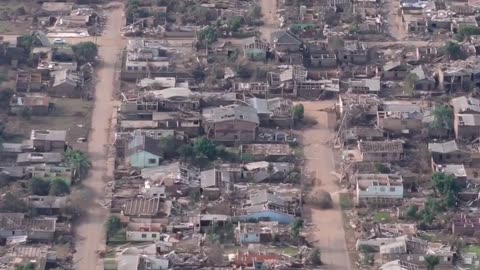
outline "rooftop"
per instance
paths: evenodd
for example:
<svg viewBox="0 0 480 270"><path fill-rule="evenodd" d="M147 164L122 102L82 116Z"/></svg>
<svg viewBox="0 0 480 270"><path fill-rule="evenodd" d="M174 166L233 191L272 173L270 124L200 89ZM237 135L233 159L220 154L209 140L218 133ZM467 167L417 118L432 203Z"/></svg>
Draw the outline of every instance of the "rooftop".
<svg viewBox="0 0 480 270"><path fill-rule="evenodd" d="M480 126L480 114L457 114L456 117L458 117L458 122L459 126Z"/></svg>
<svg viewBox="0 0 480 270"><path fill-rule="evenodd" d="M399 140L394 140L392 141L362 141L358 143L359 148L360 152L367 153L403 153L403 141Z"/></svg>
<svg viewBox="0 0 480 270"><path fill-rule="evenodd" d="M439 153L451 153L457 151L463 150L463 148L454 140L449 141L440 143L428 143L428 148L430 152Z"/></svg>
<svg viewBox="0 0 480 270"><path fill-rule="evenodd" d="M67 134L67 130L32 130L30 139L33 140L58 141L66 141Z"/></svg>
<svg viewBox="0 0 480 270"><path fill-rule="evenodd" d="M392 174L357 174L355 177L358 185L360 189L365 189L371 186L403 186L403 179L400 175Z"/></svg>
<svg viewBox="0 0 480 270"><path fill-rule="evenodd" d="M215 123L220 123L220 122L236 120L251 122L259 125L259 120L256 109L250 106L246 106L230 105L231 106L222 107L208 108L203 110L203 117L208 121Z"/></svg>
<svg viewBox="0 0 480 270"><path fill-rule="evenodd" d="M22 153L18 154L17 159L17 163L29 162L36 163L59 163L62 161L63 157L61 153L47 152L37 152L33 153Z"/></svg>
<svg viewBox="0 0 480 270"><path fill-rule="evenodd" d="M454 111L457 113L480 113L480 99L472 98L473 97L461 96L463 97L453 98L451 101L452 106L454 107Z"/></svg>
<svg viewBox="0 0 480 270"><path fill-rule="evenodd" d="M146 198L135 198L127 201L125 205L123 210L123 214L126 216L154 216L158 214L160 209L160 199L158 198L144 199Z"/></svg>
<svg viewBox="0 0 480 270"><path fill-rule="evenodd" d="M21 213L0 213L0 228L3 230L14 230L35 231L54 232L56 225L56 218L31 218L25 217L25 214Z"/></svg>
<svg viewBox="0 0 480 270"><path fill-rule="evenodd" d="M294 153L293 149L287 144L244 144L242 145L241 146L241 150L243 154L259 155L268 156L280 156L293 155Z"/></svg>

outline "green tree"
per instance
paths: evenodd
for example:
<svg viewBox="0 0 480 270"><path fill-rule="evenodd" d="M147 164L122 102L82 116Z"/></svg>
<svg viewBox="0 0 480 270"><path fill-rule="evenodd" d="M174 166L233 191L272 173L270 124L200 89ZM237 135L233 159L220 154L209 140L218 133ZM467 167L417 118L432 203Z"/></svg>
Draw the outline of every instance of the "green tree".
<svg viewBox="0 0 480 270"><path fill-rule="evenodd" d="M9 192L3 197L2 202L1 211L7 212L20 213L24 213L28 211L28 208L26 204L23 200L21 200L19 196L15 196L15 195Z"/></svg>
<svg viewBox="0 0 480 270"><path fill-rule="evenodd" d="M292 238L296 240L298 240L300 235L300 233L304 226L304 222L303 219L298 219L300 218L296 219L295 220L291 226L291 230Z"/></svg>
<svg viewBox="0 0 480 270"><path fill-rule="evenodd" d="M304 116L305 109L304 108L303 104L299 103L300 104L296 104L292 109L293 116L294 120L300 121L303 120Z"/></svg>
<svg viewBox="0 0 480 270"><path fill-rule="evenodd" d="M189 160L195 156L195 152L193 146L189 144L184 144L180 146L177 151L179 156L185 161Z"/></svg>
<svg viewBox="0 0 480 270"><path fill-rule="evenodd" d="M232 17L234 18L230 18L227 23L229 29L233 32L238 32L242 25L243 19L242 17Z"/></svg>
<svg viewBox="0 0 480 270"><path fill-rule="evenodd" d="M427 256L425 257L425 261L427 264L427 269L430 270L434 270L436 266L440 263L440 261L439 257L435 256Z"/></svg>
<svg viewBox="0 0 480 270"><path fill-rule="evenodd" d="M218 37L217 29L215 27L211 26L207 26L206 28L199 32L198 37L199 41L206 44L210 44L216 41Z"/></svg>
<svg viewBox="0 0 480 270"><path fill-rule="evenodd" d="M21 111L20 113L21 117L26 120L30 120L31 118L32 113L31 108L27 107L24 107Z"/></svg>
<svg viewBox="0 0 480 270"><path fill-rule="evenodd" d="M20 37L19 38L19 45L25 49L25 51L29 52L29 54L34 47L38 47L42 45L39 39L33 34L27 34Z"/></svg>
<svg viewBox="0 0 480 270"><path fill-rule="evenodd" d="M66 195L70 193L70 189L68 185L63 180L59 179L54 179L50 184L49 195L54 196L61 196Z"/></svg>
<svg viewBox="0 0 480 270"><path fill-rule="evenodd" d="M380 173L386 174L391 172L390 168L386 165L381 163L376 163L375 165L375 169Z"/></svg>
<svg viewBox="0 0 480 270"><path fill-rule="evenodd" d="M207 229L206 233L208 236L211 242L224 243L230 243L234 240L235 236L234 232L234 228L233 224L229 223L227 223L222 226L219 225L215 223Z"/></svg>
<svg viewBox="0 0 480 270"><path fill-rule="evenodd" d="M96 44L92 42L82 42L72 46L72 48L75 54L75 56L78 62L82 64L85 63L90 62L94 62L98 54L98 48Z"/></svg>
<svg viewBox="0 0 480 270"><path fill-rule="evenodd" d="M110 216L106 223L105 224L105 228L107 236L108 237L112 237L119 232L122 227L121 220L116 216Z"/></svg>
<svg viewBox="0 0 480 270"><path fill-rule="evenodd" d="M438 129L446 129L450 132L453 128L454 116L453 110L451 107L444 105L439 105L434 107L434 109L432 113L433 117L433 121L431 124L431 128Z"/></svg>
<svg viewBox="0 0 480 270"><path fill-rule="evenodd" d="M466 57L465 53L462 50L459 44L455 42L449 42L449 43L445 45L444 49L447 54L451 60L458 60L465 59Z"/></svg>
<svg viewBox="0 0 480 270"><path fill-rule="evenodd" d="M159 145L165 159L169 159L174 158L178 155L177 150L178 145L177 141L174 136L169 136L165 137L162 137L159 141Z"/></svg>
<svg viewBox="0 0 480 270"><path fill-rule="evenodd" d="M4 107L4 108L8 106L13 95L14 95L14 91L11 89L3 89L5 90L0 90L0 105Z"/></svg>
<svg viewBox="0 0 480 270"><path fill-rule="evenodd" d="M204 137L202 137L195 142L194 149L196 154L198 155L202 155L206 157L211 160L215 159L217 156L217 148L215 144L210 140Z"/></svg>
<svg viewBox="0 0 480 270"><path fill-rule="evenodd" d="M78 150L68 150L65 154L65 159L67 164L72 167L76 169L76 173L80 179L83 179L87 174L92 165L88 156L82 152Z"/></svg>
<svg viewBox="0 0 480 270"><path fill-rule="evenodd" d="M418 215L418 207L415 205L413 205L409 207L406 212L406 215L409 219L416 220Z"/></svg>
<svg viewBox="0 0 480 270"><path fill-rule="evenodd" d="M249 7L246 18L248 24L252 26L255 21L256 20L261 19L262 15L262 11L260 6L258 4L254 4Z"/></svg>
<svg viewBox="0 0 480 270"><path fill-rule="evenodd" d="M314 248L312 252L311 259L313 265L321 265L323 264L321 258L321 252L319 248Z"/></svg>
<svg viewBox="0 0 480 270"><path fill-rule="evenodd" d="M409 73L406 77L403 82L403 89L404 93L411 96L414 94L415 89L415 85L416 81L420 78L415 74L413 73Z"/></svg>
<svg viewBox="0 0 480 270"><path fill-rule="evenodd" d="M459 189L454 176L450 174L446 174L442 172L437 172L433 174L432 179L434 189L436 193L442 195L446 195L450 192L453 192L454 194L458 193Z"/></svg>
<svg viewBox="0 0 480 270"><path fill-rule="evenodd" d="M48 195L49 194L50 186L50 182L39 178L38 178L35 177L30 180L30 186L29 184L30 191L33 195L44 196Z"/></svg>
<svg viewBox="0 0 480 270"><path fill-rule="evenodd" d="M28 263L15 266L15 270L34 270L36 269L36 265L34 263L30 262L28 262Z"/></svg>

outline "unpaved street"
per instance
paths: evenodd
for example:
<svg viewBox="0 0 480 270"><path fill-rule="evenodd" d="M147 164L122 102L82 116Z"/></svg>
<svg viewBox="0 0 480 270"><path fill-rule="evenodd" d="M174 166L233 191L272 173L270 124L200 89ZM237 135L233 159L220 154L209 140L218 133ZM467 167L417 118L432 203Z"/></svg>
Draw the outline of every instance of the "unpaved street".
<svg viewBox="0 0 480 270"><path fill-rule="evenodd" d="M335 134L335 115L318 110L325 108L334 107L335 101L325 101L303 102L306 117L315 119L318 123L314 127L306 129L303 133L303 138L304 152L306 160L305 164L307 172L316 176L315 185L331 193L334 201L334 208L329 210L310 209L306 209L306 215L311 217L311 221L313 225L310 238L321 251L322 260L326 265L326 269L345 270L351 269L351 266L345 241L342 212L339 205L339 200L338 193L340 189L336 182L336 178L330 173L335 170L334 157L331 146L326 143L334 138Z"/></svg>
<svg viewBox="0 0 480 270"><path fill-rule="evenodd" d="M263 16L263 20L264 24L260 27L259 28L260 33L262 34L262 38L265 40L270 41L271 33L277 31L277 28L279 28L279 23L277 17L277 0L260 0L260 4Z"/></svg>
<svg viewBox="0 0 480 270"><path fill-rule="evenodd" d="M88 147L88 153L92 161L93 167L88 178L83 181L83 187L88 195L88 200L89 204L86 208L86 214L75 228L76 252L74 257L75 269L88 270L103 269L102 261L97 260L96 250L105 250L105 242L104 223L108 215L108 211L95 202L105 197L104 190L107 181L112 179L113 171L113 166L107 155L107 148L110 136L110 121L114 106L113 95L114 81L116 77L115 63L119 60L119 54L122 48L123 40L120 35L120 29L123 22L123 10L120 6L117 8L109 11L108 18L108 25L104 32L104 36L98 38L99 51L99 55L103 61L97 73L97 84L95 94L95 105L92 118L92 124Z"/></svg>
<svg viewBox="0 0 480 270"><path fill-rule="evenodd" d="M398 0L387 0L384 2L385 8L385 9L388 13L386 16L389 34L396 40L400 40L400 41L406 38L406 33L404 24L403 24L401 16L399 16L398 11L400 7L400 1Z"/></svg>

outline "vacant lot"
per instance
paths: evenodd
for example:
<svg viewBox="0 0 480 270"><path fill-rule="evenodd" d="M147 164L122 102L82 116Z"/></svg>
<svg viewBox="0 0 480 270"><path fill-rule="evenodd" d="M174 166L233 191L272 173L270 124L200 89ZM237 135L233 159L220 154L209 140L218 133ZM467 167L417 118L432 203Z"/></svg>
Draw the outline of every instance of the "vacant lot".
<svg viewBox="0 0 480 270"><path fill-rule="evenodd" d="M6 130L8 134L19 135L17 139L24 139L29 137L32 129L41 129L64 130L68 130L68 141L75 149L84 150L86 149L86 143L77 143L77 138L87 138L90 124L92 103L79 99L54 99L55 109L47 116L36 116L32 115L29 119L19 116L7 116L4 122L6 125Z"/></svg>

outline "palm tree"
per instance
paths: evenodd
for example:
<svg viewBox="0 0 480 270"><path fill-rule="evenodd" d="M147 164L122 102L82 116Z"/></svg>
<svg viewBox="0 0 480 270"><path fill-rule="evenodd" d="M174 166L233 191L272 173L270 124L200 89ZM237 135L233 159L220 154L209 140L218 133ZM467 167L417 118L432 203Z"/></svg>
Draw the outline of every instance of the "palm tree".
<svg viewBox="0 0 480 270"><path fill-rule="evenodd" d="M85 176L87 175L89 169L91 168L92 164L88 156L86 155L82 152L78 150L68 150L65 155L65 159L67 164L75 168L76 172L76 174L78 174L79 179L81 179Z"/></svg>
<svg viewBox="0 0 480 270"><path fill-rule="evenodd" d="M430 270L434 270L436 265L437 266L440 262L440 261L439 257L435 256L427 256L426 258L425 256L425 261L427 264L427 269Z"/></svg>

